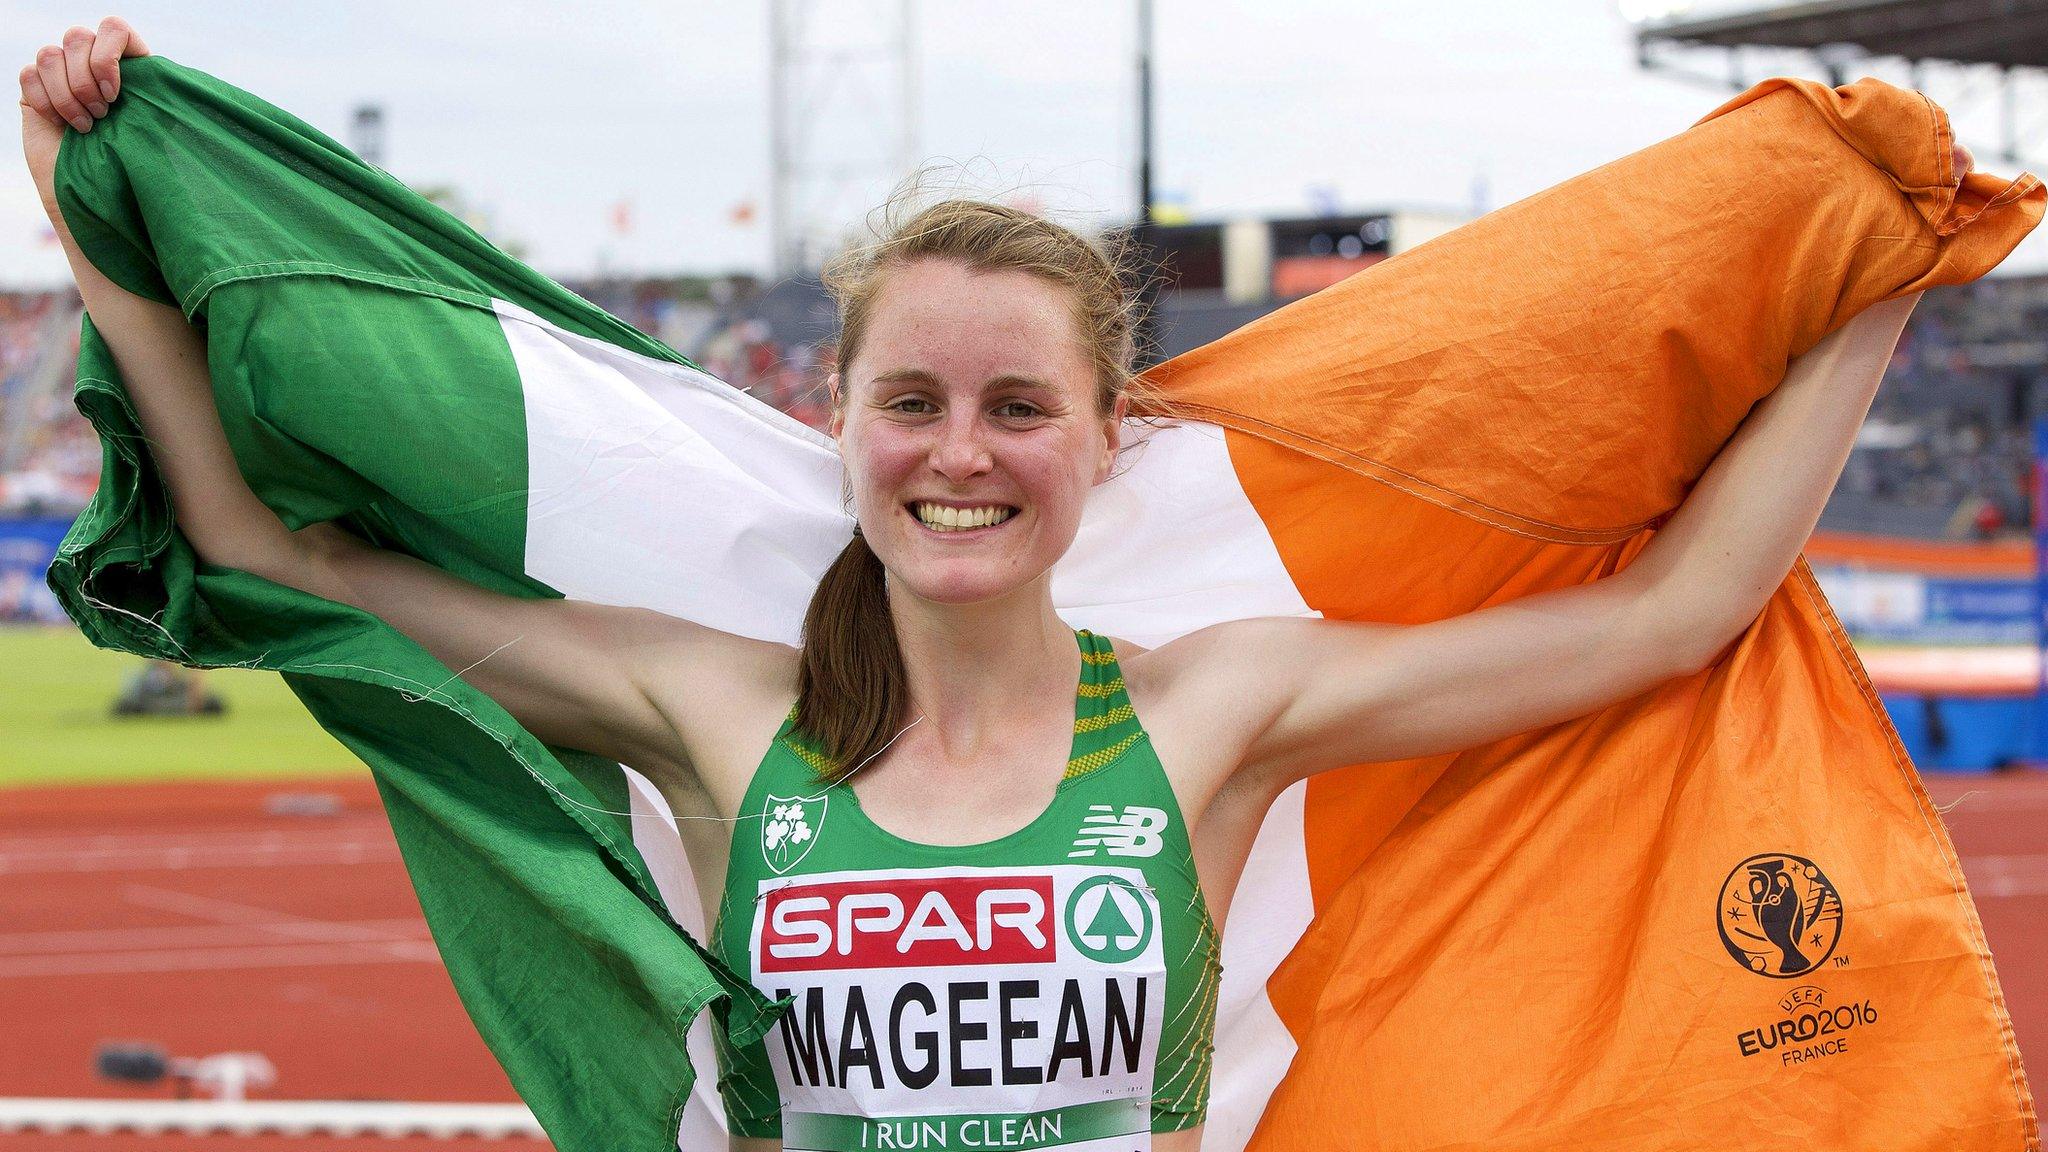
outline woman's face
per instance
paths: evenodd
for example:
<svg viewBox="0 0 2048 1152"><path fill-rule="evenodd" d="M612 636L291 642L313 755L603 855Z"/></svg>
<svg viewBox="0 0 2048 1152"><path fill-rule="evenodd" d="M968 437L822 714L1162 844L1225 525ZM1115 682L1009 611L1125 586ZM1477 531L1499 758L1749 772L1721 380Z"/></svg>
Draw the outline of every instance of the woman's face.
<svg viewBox="0 0 2048 1152"><path fill-rule="evenodd" d="M1080 342L1066 290L1027 272L974 270L948 259L920 259L887 272L847 379L832 381L838 402L832 428L848 470L858 518L869 544L903 590L938 603L972 603L1000 596L1037 580L1067 550L1077 532L1087 494L1113 470L1123 402L1110 418L1097 413L1095 371Z"/></svg>

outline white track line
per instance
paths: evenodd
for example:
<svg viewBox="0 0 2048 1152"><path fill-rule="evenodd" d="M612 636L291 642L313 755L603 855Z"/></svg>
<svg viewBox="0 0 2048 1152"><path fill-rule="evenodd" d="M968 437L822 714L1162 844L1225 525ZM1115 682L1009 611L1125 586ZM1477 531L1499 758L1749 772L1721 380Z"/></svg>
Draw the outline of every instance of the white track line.
<svg viewBox="0 0 2048 1152"><path fill-rule="evenodd" d="M13 978L390 963L441 963L422 919L334 921L304 917L226 900L140 884L127 884L120 894L129 903L211 922L205 925L90 931L23 933L0 937L0 979ZM250 938L285 938L286 943L258 943ZM149 946L183 940L185 947Z"/></svg>
<svg viewBox="0 0 2048 1152"><path fill-rule="evenodd" d="M1962 863L1972 894L1980 899L1992 899L2048 895L2048 854L2023 854L1964 857Z"/></svg>
<svg viewBox="0 0 2048 1152"><path fill-rule="evenodd" d="M67 977L80 975L157 973L217 969L270 969L287 967L440 962L430 945L422 946L424 955L413 956L373 952L358 945L336 945L307 943L261 947L117 953L103 955L85 954L0 958L0 979L30 977Z"/></svg>
<svg viewBox="0 0 2048 1152"><path fill-rule="evenodd" d="M122 898L132 904L256 930L304 942L353 944L401 959L439 960L431 941L412 939L393 939L389 933L367 929L346 923L307 917L201 895L138 884L123 885Z"/></svg>
<svg viewBox="0 0 2048 1152"><path fill-rule="evenodd" d="M368 826L356 829L324 829L301 832L255 831L72 837L45 836L0 838L0 876L26 874L361 864L398 862L402 857L388 829Z"/></svg>
<svg viewBox="0 0 2048 1152"><path fill-rule="evenodd" d="M288 828L269 823L254 828L244 823L216 825L187 825L172 829L102 829L94 831L16 831L0 835L0 852L48 847L135 847L194 846L226 839L290 839L331 835L391 835L383 819L362 817L346 819L295 822Z"/></svg>
<svg viewBox="0 0 2048 1152"><path fill-rule="evenodd" d="M185 1134L242 1136L263 1134L326 1136L544 1138L544 1131L523 1104L319 1101L193 1101L0 1098L0 1132Z"/></svg>
<svg viewBox="0 0 2048 1152"><path fill-rule="evenodd" d="M62 930L0 933L0 957L75 952L102 952L236 947L275 942L272 934L257 926L227 925L176 925L152 927ZM392 940L429 939L426 923L417 917L391 919L338 922L371 934L372 938Z"/></svg>

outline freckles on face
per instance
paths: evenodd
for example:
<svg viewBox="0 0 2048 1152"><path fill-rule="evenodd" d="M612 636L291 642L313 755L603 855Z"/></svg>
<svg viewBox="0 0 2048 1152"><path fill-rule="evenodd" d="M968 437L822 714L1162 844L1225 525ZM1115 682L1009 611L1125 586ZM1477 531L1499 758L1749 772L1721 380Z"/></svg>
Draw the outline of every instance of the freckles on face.
<svg viewBox="0 0 2048 1152"><path fill-rule="evenodd" d="M977 272L955 262L928 258L891 270L872 308L859 350L842 383L840 441L865 537L892 573L919 594L955 602L993 596L1039 576L1064 553L1078 529L1082 509L1107 449L1096 405L1094 368L1079 342L1067 290L1024 272ZM951 510L942 516L972 530L942 532L930 521L939 505ZM975 527L981 507L1008 510L997 522Z"/></svg>

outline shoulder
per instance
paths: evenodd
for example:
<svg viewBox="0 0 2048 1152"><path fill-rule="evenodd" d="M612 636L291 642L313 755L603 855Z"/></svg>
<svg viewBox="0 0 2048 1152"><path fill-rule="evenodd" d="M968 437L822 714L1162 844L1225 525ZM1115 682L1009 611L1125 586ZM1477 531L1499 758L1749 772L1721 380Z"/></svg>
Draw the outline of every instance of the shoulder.
<svg viewBox="0 0 2048 1152"><path fill-rule="evenodd" d="M1207 626L1149 649L1123 640L1113 640L1130 700L1165 764L1184 794L1197 799L1197 808L1237 771L1254 742L1286 705L1296 678L1288 673L1322 621L1306 618L1268 617L1229 621Z"/></svg>
<svg viewBox="0 0 2048 1152"><path fill-rule="evenodd" d="M1272 681L1272 671L1293 656L1314 646L1318 627L1325 623L1314 618L1256 617L1215 623L1185 634L1150 649L1122 640L1112 641L1131 690L1162 699L1209 695L1219 692L1241 693L1248 684Z"/></svg>

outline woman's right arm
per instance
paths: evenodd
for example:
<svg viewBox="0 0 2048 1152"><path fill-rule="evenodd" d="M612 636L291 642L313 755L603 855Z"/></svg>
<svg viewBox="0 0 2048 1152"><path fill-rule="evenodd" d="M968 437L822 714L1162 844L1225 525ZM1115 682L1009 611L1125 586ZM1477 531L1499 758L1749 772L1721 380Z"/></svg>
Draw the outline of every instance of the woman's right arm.
<svg viewBox="0 0 2048 1152"><path fill-rule="evenodd" d="M251 490L238 469L215 405L203 340L177 309L136 296L113 283L83 256L57 208L53 173L58 145L74 111L89 125L118 93L118 60L147 53L125 24L110 19L96 32L75 28L22 73L24 144L33 176L93 323L115 358L186 536L201 558L363 609L399 629L500 704L541 740L619 759L674 783L695 783L688 732L713 733L739 703L730 696L777 674L789 651L652 611L565 600L524 599L491 592L412 558L375 547L328 523L293 531Z"/></svg>

